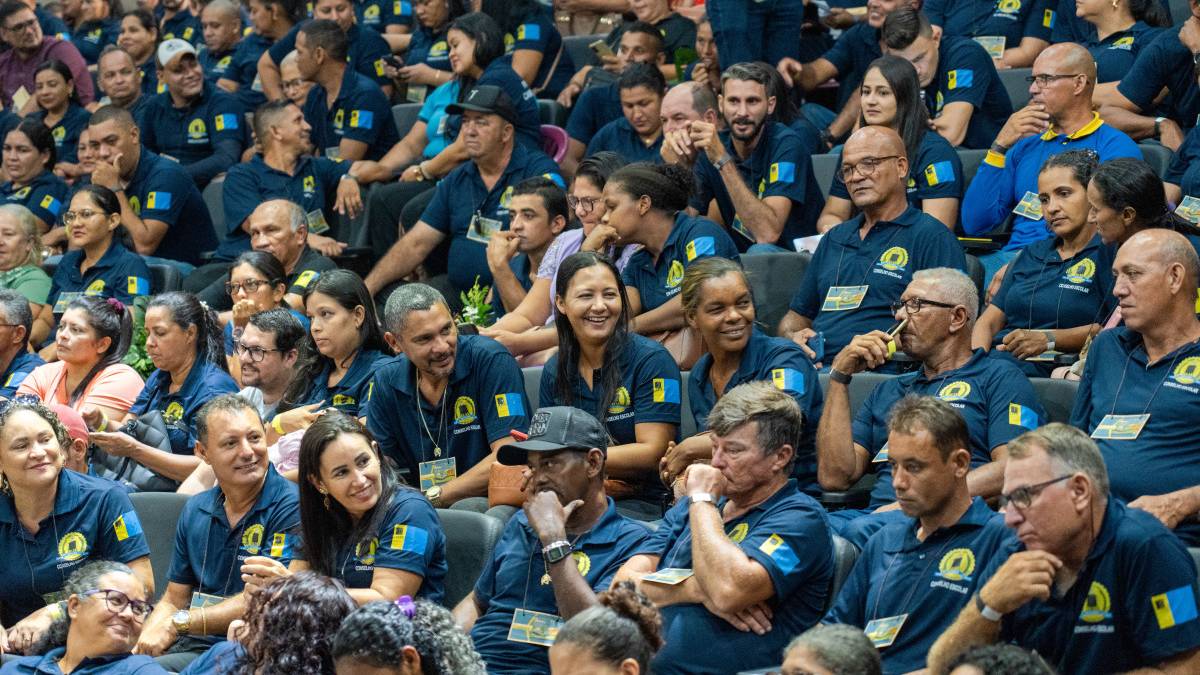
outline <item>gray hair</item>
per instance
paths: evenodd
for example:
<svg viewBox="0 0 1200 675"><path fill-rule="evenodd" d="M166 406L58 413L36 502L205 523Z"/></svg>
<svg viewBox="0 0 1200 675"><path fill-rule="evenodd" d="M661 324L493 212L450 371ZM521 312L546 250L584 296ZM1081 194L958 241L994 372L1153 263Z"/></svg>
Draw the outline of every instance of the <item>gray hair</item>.
<svg viewBox="0 0 1200 675"><path fill-rule="evenodd" d="M264 209L280 209L286 217L290 231L294 232L298 231L301 226L307 226L307 216L303 208L294 202L284 199L272 199L261 203L255 210Z"/></svg>
<svg viewBox="0 0 1200 675"><path fill-rule="evenodd" d="M792 396L774 386L771 382L757 381L742 384L725 393L714 406L707 419L708 428L717 436L726 436L747 423L758 422L756 441L765 456L776 452L785 445L789 445L794 449L792 459L784 470L789 475L796 459L795 452L799 449L804 424L803 413Z"/></svg>
<svg viewBox="0 0 1200 675"><path fill-rule="evenodd" d="M258 409L250 401L239 394L230 393L218 396L210 400L202 406L196 414L194 420L197 436L201 443L207 444L211 416L219 412L231 414L247 410L252 411L261 424L261 417Z"/></svg>
<svg viewBox="0 0 1200 675"><path fill-rule="evenodd" d="M15 290L3 289L0 293L0 310L3 314L5 321L10 324L24 326L26 333L26 340L28 341L33 321L33 317L28 300L25 296Z"/></svg>
<svg viewBox="0 0 1200 675"><path fill-rule="evenodd" d="M820 665L835 675L882 675L881 660L878 651L860 628L846 625L831 624L814 626L792 640L786 648L785 654L797 648L805 648Z"/></svg>
<svg viewBox="0 0 1200 675"><path fill-rule="evenodd" d="M296 50L292 49L281 61L279 67L281 68L285 65L291 65L296 63L298 59L298 55Z"/></svg>
<svg viewBox="0 0 1200 675"><path fill-rule="evenodd" d="M939 289L939 294L943 301L957 305L962 305L967 311L969 323L973 324L978 317L979 303L979 294L975 284L967 274L960 270L947 267L940 267L915 271L912 277L913 282L926 282Z"/></svg>
<svg viewBox="0 0 1200 675"><path fill-rule="evenodd" d="M30 244L30 250L25 260L20 264L24 266L39 266L42 261L42 246L41 239L34 214L25 206L18 204L5 204L0 206L0 216L6 216L14 220Z"/></svg>
<svg viewBox="0 0 1200 675"><path fill-rule="evenodd" d="M123 563L109 560L96 560L84 564L72 573L65 583L62 593L65 599L73 595L81 596L85 592L96 589L100 578L113 573L126 574L138 579L132 568ZM65 611L54 619L39 641L35 643L29 653L42 654L52 649L66 644L71 619Z"/></svg>
<svg viewBox="0 0 1200 675"><path fill-rule="evenodd" d="M1084 431L1062 423L1051 423L1026 433L1009 442L1007 449L1010 460L1028 458L1035 449L1043 450L1055 467L1065 474L1081 473L1088 477L1100 499L1109 496L1109 479L1103 457L1097 445Z"/></svg>
<svg viewBox="0 0 1200 675"><path fill-rule="evenodd" d="M396 335L403 331L409 314L414 311L426 311L438 304L449 307L444 297L439 291L428 285L419 283L411 283L400 286L393 291L387 300L384 311L384 321L386 330Z"/></svg>

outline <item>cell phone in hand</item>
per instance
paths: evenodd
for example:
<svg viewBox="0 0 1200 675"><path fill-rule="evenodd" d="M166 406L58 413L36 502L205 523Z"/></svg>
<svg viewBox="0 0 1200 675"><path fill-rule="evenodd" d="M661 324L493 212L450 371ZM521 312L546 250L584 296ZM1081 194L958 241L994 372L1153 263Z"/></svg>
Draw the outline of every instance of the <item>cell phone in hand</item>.
<svg viewBox="0 0 1200 675"><path fill-rule="evenodd" d="M597 40L589 44L589 47L602 61L604 57L616 58L616 55L604 40Z"/></svg>
<svg viewBox="0 0 1200 675"><path fill-rule="evenodd" d="M403 59L395 55L387 55L382 58L386 63L397 69L405 68L405 63Z"/></svg>

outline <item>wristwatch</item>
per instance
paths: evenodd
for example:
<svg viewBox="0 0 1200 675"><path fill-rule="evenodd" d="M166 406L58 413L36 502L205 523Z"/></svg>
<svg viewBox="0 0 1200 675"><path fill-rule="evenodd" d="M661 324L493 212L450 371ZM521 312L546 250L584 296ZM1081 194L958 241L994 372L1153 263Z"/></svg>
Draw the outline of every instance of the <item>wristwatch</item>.
<svg viewBox="0 0 1200 675"><path fill-rule="evenodd" d="M1159 116L1154 119L1154 138L1161 138L1161 125L1167 118Z"/></svg>
<svg viewBox="0 0 1200 675"><path fill-rule="evenodd" d="M829 374L830 380L839 384L845 385L849 385L852 379L852 375L835 369L831 368Z"/></svg>
<svg viewBox="0 0 1200 675"><path fill-rule="evenodd" d="M542 549L543 556L547 564L552 565L562 560L571 554L574 549L571 543L565 540L559 540L553 542Z"/></svg>
<svg viewBox="0 0 1200 675"><path fill-rule="evenodd" d="M709 503L716 506L716 498L710 493L702 492L700 493L696 493L689 496L692 503Z"/></svg>
<svg viewBox="0 0 1200 675"><path fill-rule="evenodd" d="M732 155L727 154L719 160L714 164L714 168L719 172L725 165L732 161Z"/></svg>
<svg viewBox="0 0 1200 675"><path fill-rule="evenodd" d="M1055 349L1056 342L1053 330L1044 330L1042 331L1045 336L1047 340L1047 346L1046 351L1051 351Z"/></svg>
<svg viewBox="0 0 1200 675"><path fill-rule="evenodd" d="M189 610L185 609L177 610L172 616L171 622L177 634L181 636L189 634L190 624L190 617Z"/></svg>
<svg viewBox="0 0 1200 675"><path fill-rule="evenodd" d="M981 595L977 592L974 597L975 605L981 616L985 619L992 622L1000 622L1004 615L989 606L982 600Z"/></svg>
<svg viewBox="0 0 1200 675"><path fill-rule="evenodd" d="M426 490L424 494L430 502L436 508L439 504L442 491L442 486L433 486Z"/></svg>

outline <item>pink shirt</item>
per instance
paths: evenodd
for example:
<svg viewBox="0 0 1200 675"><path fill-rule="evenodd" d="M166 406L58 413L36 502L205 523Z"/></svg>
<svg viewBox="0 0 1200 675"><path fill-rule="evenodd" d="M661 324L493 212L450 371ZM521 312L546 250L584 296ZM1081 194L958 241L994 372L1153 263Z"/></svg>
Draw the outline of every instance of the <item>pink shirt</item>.
<svg viewBox="0 0 1200 675"><path fill-rule="evenodd" d="M12 109L12 96L22 85L31 97L35 92L35 70L42 63L51 59L61 60L72 73L76 92L81 104L85 106L94 101L93 82L85 61L76 47L70 43L55 37L44 37L38 51L28 60L21 59L14 48L0 54L0 101L6 109Z"/></svg>
<svg viewBox="0 0 1200 675"><path fill-rule="evenodd" d="M18 389L17 394L33 395L45 402L56 402L81 411L85 405L101 406L127 412L142 391L144 382L134 369L123 363L113 364L96 374L74 405L69 404L70 393L66 389L66 363L58 361L39 366L27 376Z"/></svg>

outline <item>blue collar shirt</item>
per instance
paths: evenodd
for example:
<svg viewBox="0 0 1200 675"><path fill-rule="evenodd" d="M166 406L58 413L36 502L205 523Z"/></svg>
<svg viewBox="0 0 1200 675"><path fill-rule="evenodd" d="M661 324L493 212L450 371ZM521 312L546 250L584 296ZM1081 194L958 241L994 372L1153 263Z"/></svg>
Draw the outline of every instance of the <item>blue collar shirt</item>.
<svg viewBox="0 0 1200 675"><path fill-rule="evenodd" d="M83 250L75 250L66 252L55 269L47 302L51 305L54 313L61 316L70 302L81 295L91 295L103 297L113 297L127 305L132 305L136 297L150 295L152 275L144 259L114 238L108 249L95 264L85 272L80 271L84 256Z"/></svg>
<svg viewBox="0 0 1200 675"><path fill-rule="evenodd" d="M156 220L167 224L168 230L153 254L160 257L196 264L201 262L200 256L202 252L214 250L218 243L207 207L196 184L179 164L162 157L142 145L139 162L125 189L131 208L143 219Z"/></svg>
<svg viewBox="0 0 1200 675"><path fill-rule="evenodd" d="M360 350L339 382L329 386L328 381L332 368L328 366L318 373L312 386L297 405L302 406L322 402L322 409L334 408L353 417L360 417L364 411L375 370L389 357L379 351L371 350Z"/></svg>
<svg viewBox="0 0 1200 675"><path fill-rule="evenodd" d="M378 160L400 141L387 99L377 84L352 68L347 66L333 106L327 106L327 91L319 84L313 85L303 107L305 120L312 126L312 142L326 157L337 158L339 144L343 138L363 142L369 146L365 159Z"/></svg>
<svg viewBox="0 0 1200 675"><path fill-rule="evenodd" d="M199 409L210 400L222 394L239 392L239 388L230 375L216 365L197 359L179 390L170 393L171 377L167 371L156 370L147 378L145 386L129 410L136 416L154 410L160 411L167 426L173 453L178 454L193 455L196 438L194 419Z"/></svg>
<svg viewBox="0 0 1200 675"><path fill-rule="evenodd" d="M723 228L706 218L689 215L681 211L676 216L671 230L656 260L649 251L643 248L634 253L622 274L624 282L629 289L637 292L643 313L663 305L679 293L685 270L696 260L716 256L740 262L738 251L732 240Z"/></svg>

